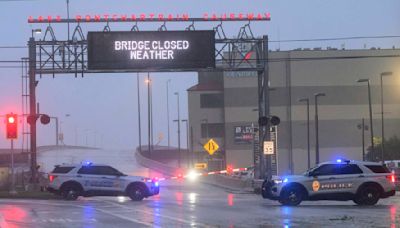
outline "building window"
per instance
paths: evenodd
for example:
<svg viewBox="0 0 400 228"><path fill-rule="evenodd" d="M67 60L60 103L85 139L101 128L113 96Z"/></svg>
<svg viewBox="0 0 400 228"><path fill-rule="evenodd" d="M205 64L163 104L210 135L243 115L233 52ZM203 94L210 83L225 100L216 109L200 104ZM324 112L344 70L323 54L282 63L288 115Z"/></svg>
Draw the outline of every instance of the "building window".
<svg viewBox="0 0 400 228"><path fill-rule="evenodd" d="M209 124L204 123L202 124L201 125L201 134L202 138L220 138L224 136L224 124L220 123L207 123Z"/></svg>
<svg viewBox="0 0 400 228"><path fill-rule="evenodd" d="M217 93L219 94L201 94L200 97L200 107L203 108L222 108L223 106L223 94Z"/></svg>

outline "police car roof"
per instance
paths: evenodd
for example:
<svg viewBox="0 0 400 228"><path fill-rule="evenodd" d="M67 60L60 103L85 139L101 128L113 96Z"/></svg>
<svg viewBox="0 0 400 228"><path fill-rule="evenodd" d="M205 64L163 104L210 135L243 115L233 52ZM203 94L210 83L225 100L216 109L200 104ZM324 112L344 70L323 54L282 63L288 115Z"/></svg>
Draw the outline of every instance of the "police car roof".
<svg viewBox="0 0 400 228"><path fill-rule="evenodd" d="M98 163L92 163L88 164L82 163L63 163L59 165L55 165L55 166L62 167L68 167L75 166L73 167L84 166L110 166L110 165Z"/></svg>
<svg viewBox="0 0 400 228"><path fill-rule="evenodd" d="M382 164L377 162L363 161L351 160L341 159L340 161L336 160L337 161L330 161L324 162L319 164L319 166L325 164L352 164L369 165L382 165Z"/></svg>

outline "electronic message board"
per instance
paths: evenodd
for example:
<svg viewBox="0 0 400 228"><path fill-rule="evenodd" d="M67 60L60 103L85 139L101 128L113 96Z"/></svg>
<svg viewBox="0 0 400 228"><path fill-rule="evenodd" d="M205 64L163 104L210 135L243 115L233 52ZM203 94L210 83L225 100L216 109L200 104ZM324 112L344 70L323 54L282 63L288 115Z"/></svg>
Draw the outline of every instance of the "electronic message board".
<svg viewBox="0 0 400 228"><path fill-rule="evenodd" d="M135 31L129 32L88 32L88 70L136 70L140 71L147 70L151 71L156 70L187 70L199 68L215 68L215 31L147 31L139 32Z"/></svg>

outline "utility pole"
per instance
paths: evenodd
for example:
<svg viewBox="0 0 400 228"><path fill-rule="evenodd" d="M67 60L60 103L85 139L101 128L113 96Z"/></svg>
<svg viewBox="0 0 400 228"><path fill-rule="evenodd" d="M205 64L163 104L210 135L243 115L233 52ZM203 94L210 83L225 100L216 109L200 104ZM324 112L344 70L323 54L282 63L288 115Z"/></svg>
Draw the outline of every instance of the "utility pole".
<svg viewBox="0 0 400 228"><path fill-rule="evenodd" d="M36 87L38 82L36 80L36 45L34 37L31 37L28 42L29 50L29 96L30 116L37 117L36 108ZM35 117L30 126L30 132L31 164L31 173L32 173L30 182L36 184L37 182L37 154L36 136L37 138L36 131L36 119Z"/></svg>

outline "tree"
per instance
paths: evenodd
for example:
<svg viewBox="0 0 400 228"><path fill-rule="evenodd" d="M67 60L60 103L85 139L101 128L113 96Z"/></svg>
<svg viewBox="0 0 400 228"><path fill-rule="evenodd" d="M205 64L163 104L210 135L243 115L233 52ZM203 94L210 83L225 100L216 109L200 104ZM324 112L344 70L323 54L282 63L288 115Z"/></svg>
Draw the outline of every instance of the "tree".
<svg viewBox="0 0 400 228"><path fill-rule="evenodd" d="M394 136L389 139L385 140L384 147L385 148L384 153L384 158L386 161L389 160L400 160L400 139L396 136ZM381 155L382 150L381 143L377 144L375 144L374 149L375 152L373 156L371 151L371 147L372 146L368 147L366 156L367 160L374 161L381 161Z"/></svg>

